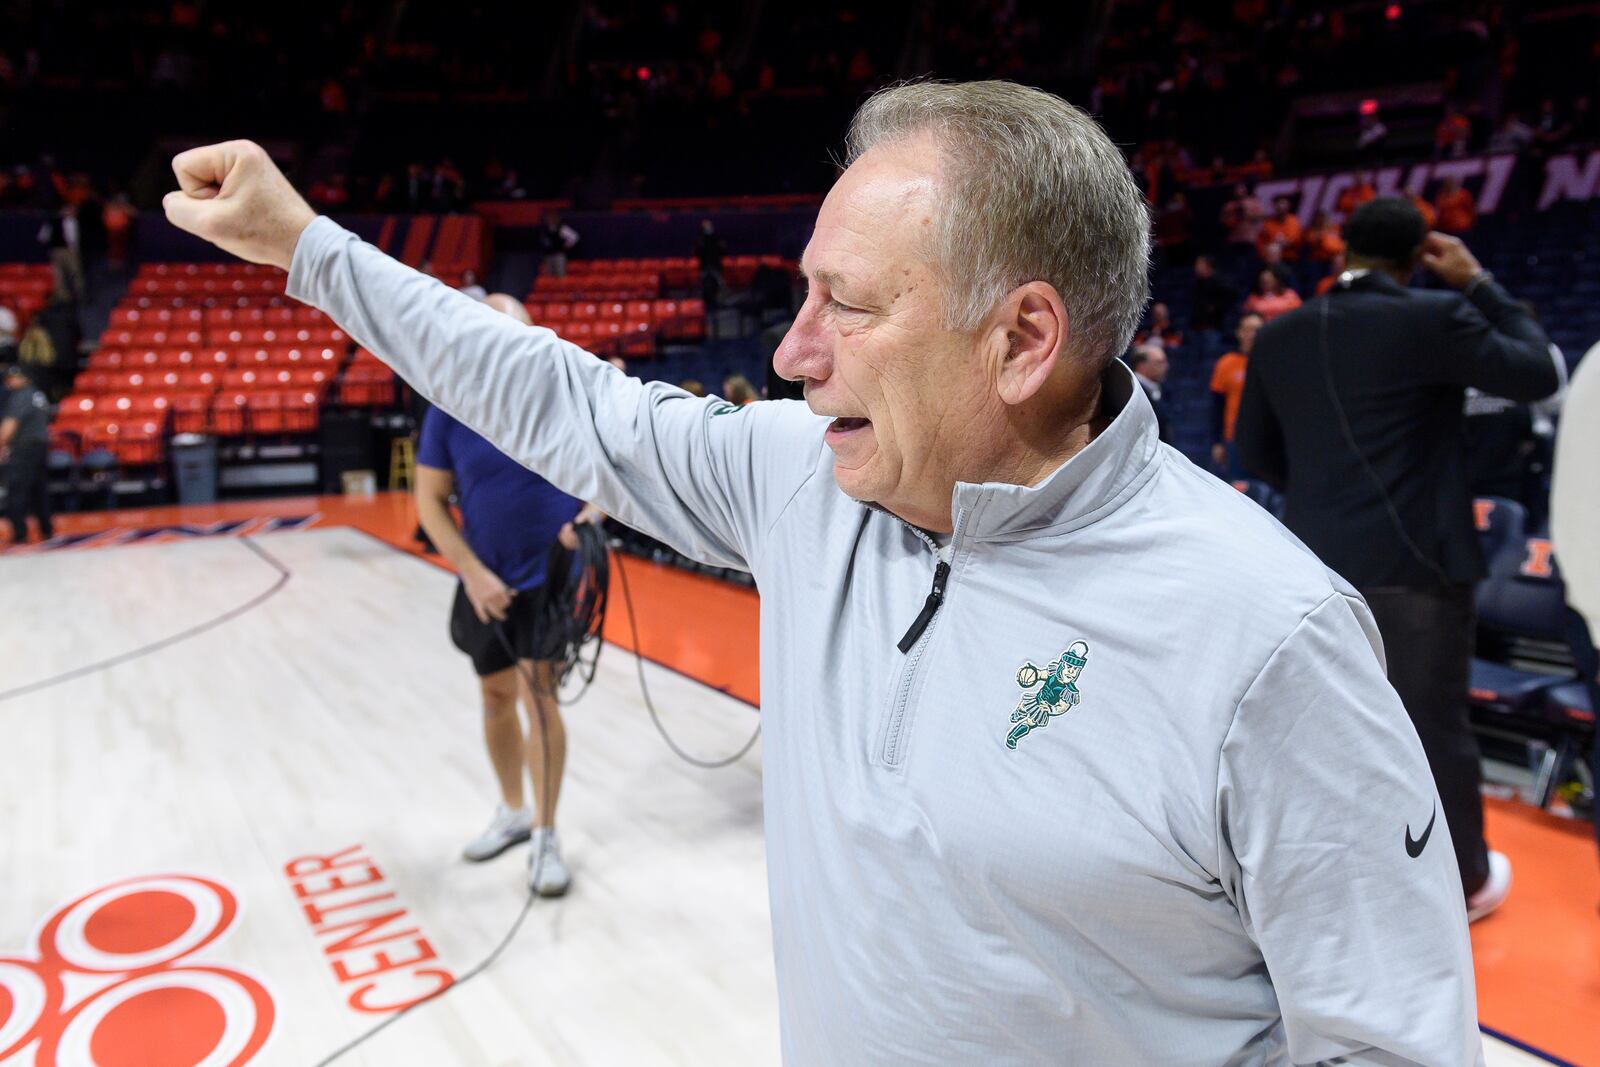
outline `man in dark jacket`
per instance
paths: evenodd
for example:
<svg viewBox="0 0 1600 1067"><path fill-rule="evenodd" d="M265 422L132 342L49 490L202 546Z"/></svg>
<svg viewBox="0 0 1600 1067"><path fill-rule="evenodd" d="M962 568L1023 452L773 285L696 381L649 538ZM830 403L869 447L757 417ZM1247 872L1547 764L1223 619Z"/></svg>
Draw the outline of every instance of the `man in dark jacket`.
<svg viewBox="0 0 1600 1067"><path fill-rule="evenodd" d="M1288 493L1284 521L1314 552L1364 594L1386 645L1389 677L1410 713L1430 762L1452 837L1472 919L1501 904L1510 886L1510 862L1484 845L1478 750L1468 724L1467 689L1474 634L1473 583L1486 573L1473 525L1462 451L1463 394L1467 387L1514 400L1538 400L1558 388L1558 375L1541 328L1454 237L1428 232L1416 207L1399 198L1378 198L1360 207L1345 224L1348 268L1330 292L1262 328L1249 364L1235 439L1243 467ZM1412 290L1406 285L1419 262L1456 292ZM1424 827L1407 827L1407 849L1428 835Z"/></svg>

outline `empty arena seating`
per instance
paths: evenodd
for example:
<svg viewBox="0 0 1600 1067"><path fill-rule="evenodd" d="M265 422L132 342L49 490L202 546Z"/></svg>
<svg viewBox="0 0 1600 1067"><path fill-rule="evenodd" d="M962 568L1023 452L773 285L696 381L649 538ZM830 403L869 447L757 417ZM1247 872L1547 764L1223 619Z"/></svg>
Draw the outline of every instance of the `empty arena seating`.
<svg viewBox="0 0 1600 1067"><path fill-rule="evenodd" d="M336 387L349 359L350 339L320 312L284 296L284 274L270 267L238 264L146 264L109 318L108 326L63 403L52 430L55 448L74 456L104 451L125 467L161 462L171 434L205 432L226 436L298 434L316 430L323 402L343 395ZM368 389L363 404L393 403L392 377L387 393Z"/></svg>
<svg viewBox="0 0 1600 1067"><path fill-rule="evenodd" d="M696 260L686 257L571 261L565 277L540 276L527 297L527 307L534 321L603 356L645 357L653 354L657 341L698 341L706 336L704 300L665 298L666 292L700 289L700 270ZM762 267L793 273L797 266L777 255L727 257L723 269L724 282L731 289L747 288Z"/></svg>
<svg viewBox="0 0 1600 1067"><path fill-rule="evenodd" d="M52 268L47 264L0 263L0 305L10 308L17 315L19 331L26 328L30 320L46 304L54 284Z"/></svg>

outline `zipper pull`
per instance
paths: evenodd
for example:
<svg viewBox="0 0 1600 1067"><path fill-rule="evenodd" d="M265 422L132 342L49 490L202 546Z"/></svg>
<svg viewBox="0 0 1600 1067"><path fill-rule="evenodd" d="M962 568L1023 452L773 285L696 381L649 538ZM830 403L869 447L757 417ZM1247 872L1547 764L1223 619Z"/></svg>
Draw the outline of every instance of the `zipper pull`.
<svg viewBox="0 0 1600 1067"><path fill-rule="evenodd" d="M942 601L946 582L950 572L950 565L943 557L946 553L941 551L934 574L932 587L917 617L896 647L903 653L908 653L922 635L930 623Z"/></svg>

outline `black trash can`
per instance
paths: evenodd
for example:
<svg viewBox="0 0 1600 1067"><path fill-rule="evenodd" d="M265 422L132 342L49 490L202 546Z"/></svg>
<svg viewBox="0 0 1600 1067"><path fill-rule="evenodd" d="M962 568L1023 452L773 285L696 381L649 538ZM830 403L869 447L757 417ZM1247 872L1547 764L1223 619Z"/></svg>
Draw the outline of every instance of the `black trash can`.
<svg viewBox="0 0 1600 1067"><path fill-rule="evenodd" d="M216 438L207 435L195 434L179 434L173 438L171 448L177 499L180 504L204 504L216 502L218 489L218 452Z"/></svg>

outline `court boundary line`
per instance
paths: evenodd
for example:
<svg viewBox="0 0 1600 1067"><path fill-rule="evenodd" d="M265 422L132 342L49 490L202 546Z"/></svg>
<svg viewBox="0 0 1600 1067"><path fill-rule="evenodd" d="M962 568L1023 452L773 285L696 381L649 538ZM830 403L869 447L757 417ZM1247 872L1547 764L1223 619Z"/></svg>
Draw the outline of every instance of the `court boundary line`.
<svg viewBox="0 0 1600 1067"><path fill-rule="evenodd" d="M293 573L247 535L224 539L241 543L259 558L279 573L274 584L245 602L199 624L123 653L10 689L0 690L0 703L90 675L154 653L210 631L249 612L272 598L288 583Z"/></svg>
<svg viewBox="0 0 1600 1067"><path fill-rule="evenodd" d="M1518 1050L1560 1067L1580 1067L1576 1063L1558 1057L1526 1042L1480 1022L1479 1028L1482 1033Z"/></svg>
<svg viewBox="0 0 1600 1067"><path fill-rule="evenodd" d="M759 712L760 704L730 691L712 684L656 657L626 647L607 639L606 644L624 653L637 656L655 666L691 681ZM443 563L424 554L407 549L360 527L351 525L339 526L321 526L319 529L349 529L399 554L459 579L457 572Z"/></svg>

